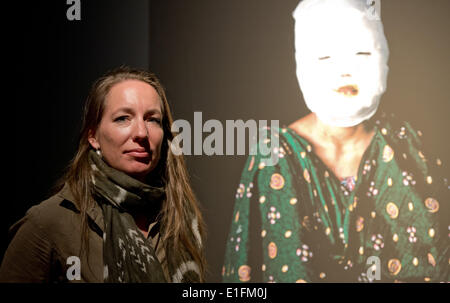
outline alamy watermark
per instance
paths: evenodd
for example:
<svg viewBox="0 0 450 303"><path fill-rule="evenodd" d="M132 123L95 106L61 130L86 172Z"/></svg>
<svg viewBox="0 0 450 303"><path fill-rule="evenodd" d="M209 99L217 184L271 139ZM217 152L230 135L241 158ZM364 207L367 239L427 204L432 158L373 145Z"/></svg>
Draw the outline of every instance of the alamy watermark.
<svg viewBox="0 0 450 303"><path fill-rule="evenodd" d="M375 280L381 280L381 262L379 257L375 256L369 256L366 261L366 265L372 265L367 269L366 276L371 283Z"/></svg>
<svg viewBox="0 0 450 303"><path fill-rule="evenodd" d="M177 134L171 143L171 150L176 155L206 155L210 156L215 155L245 155L247 149L250 155L260 154L262 162L267 166L272 166L278 164L279 155L275 152L279 150L279 120L271 120L269 127L267 120L259 120L258 124L255 120L249 120L245 122L242 120L226 120L225 128L221 121L213 119L203 122L202 116L202 112L194 112L194 125L192 128L189 121L181 119L174 121L171 130ZM203 133L209 134L203 140ZM248 131L248 142L246 139L246 131Z"/></svg>
<svg viewBox="0 0 450 303"><path fill-rule="evenodd" d="M366 10L367 18L370 20L376 21L380 21L381 19L381 1L379 0L366 0L366 5L368 6Z"/></svg>
<svg viewBox="0 0 450 303"><path fill-rule="evenodd" d="M72 265L67 269L66 274L66 276L69 281L77 280L81 280L81 262L78 256L70 256L69 258L68 256L66 263L68 265Z"/></svg>
<svg viewBox="0 0 450 303"><path fill-rule="evenodd" d="M67 9L66 14L66 16L69 21L80 20L81 20L81 0L66 0L66 4L71 6Z"/></svg>

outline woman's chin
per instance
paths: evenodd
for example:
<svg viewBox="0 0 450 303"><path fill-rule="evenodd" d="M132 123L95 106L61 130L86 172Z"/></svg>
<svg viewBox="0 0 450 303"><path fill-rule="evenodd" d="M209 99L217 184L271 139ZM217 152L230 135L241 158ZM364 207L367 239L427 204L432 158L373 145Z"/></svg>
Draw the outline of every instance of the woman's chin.
<svg viewBox="0 0 450 303"><path fill-rule="evenodd" d="M130 165L124 172L130 176L131 176L139 180L142 180L153 170L153 166L149 163L150 164L139 163L135 163L137 164Z"/></svg>

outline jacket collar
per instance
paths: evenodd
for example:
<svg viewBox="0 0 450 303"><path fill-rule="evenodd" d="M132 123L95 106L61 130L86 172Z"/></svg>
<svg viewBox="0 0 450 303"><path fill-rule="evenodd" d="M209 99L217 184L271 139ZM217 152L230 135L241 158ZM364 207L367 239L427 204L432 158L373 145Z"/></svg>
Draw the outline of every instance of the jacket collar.
<svg viewBox="0 0 450 303"><path fill-rule="evenodd" d="M102 233L104 231L104 227L103 212L101 208L98 204L99 203L95 203L92 207L87 210L87 214L92 221L102 230ZM70 188L68 184L66 183L62 189L57 195L58 195L62 198L70 203L72 207L71 208L75 208L77 212L80 212L79 206L77 204Z"/></svg>

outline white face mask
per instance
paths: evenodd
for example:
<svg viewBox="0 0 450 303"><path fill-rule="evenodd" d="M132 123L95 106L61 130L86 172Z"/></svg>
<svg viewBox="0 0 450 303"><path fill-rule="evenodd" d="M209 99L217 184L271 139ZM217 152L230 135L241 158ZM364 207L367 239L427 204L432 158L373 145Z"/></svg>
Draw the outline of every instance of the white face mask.
<svg viewBox="0 0 450 303"><path fill-rule="evenodd" d="M387 63L389 52L381 21L368 19L368 7L365 0L303 0L293 14L295 21L295 55L297 66L297 76L306 104L310 110L316 114L321 121L329 125L341 127L348 127L356 125L368 119L374 115L378 107L380 99L386 88L388 69Z"/></svg>

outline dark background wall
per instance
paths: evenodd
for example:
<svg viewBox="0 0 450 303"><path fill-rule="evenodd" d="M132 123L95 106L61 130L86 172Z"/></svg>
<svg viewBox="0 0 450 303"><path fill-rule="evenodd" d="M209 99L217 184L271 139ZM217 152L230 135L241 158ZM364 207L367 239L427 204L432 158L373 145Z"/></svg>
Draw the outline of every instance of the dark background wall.
<svg viewBox="0 0 450 303"><path fill-rule="evenodd" d="M9 226L23 216L29 207L47 198L54 183L60 176L76 150L78 133L81 123L82 106L93 81L108 70L123 64L148 69L149 49L149 1L143 0L130 1L112 0L81 0L81 21L67 21L66 12L69 7L64 0L50 0L48 1L16 1L13 7L3 12L10 15L10 22L5 29L9 39L1 46L9 51L9 57L5 56L9 69L4 68L3 73L7 72L7 84L2 86L9 96L3 103L12 106L14 115L8 115L9 124L4 124L7 133L13 131L12 141L13 145L3 142L7 147L6 164L13 164L13 171L7 191L14 195L6 201L7 205L1 212L0 244L1 258L7 244L7 231Z"/></svg>
<svg viewBox="0 0 450 303"><path fill-rule="evenodd" d="M275 119L286 125L307 113L295 76L292 12L299 0L154 0L150 1L82 0L81 21L67 21L65 0L28 2L11 10L15 20L9 30L9 42L5 46L11 53L9 63L14 76L5 87L13 93L14 123L4 127L13 129L14 150L5 159L15 165L8 189L14 189L14 193L1 213L1 253L7 248L7 228L22 216L28 208L46 198L51 187L75 152L82 105L92 82L107 70L122 64L149 69L158 74L166 88L176 119L185 119L193 122L193 111L202 111L204 121L208 119L226 120ZM388 89L382 100L382 109L395 112L399 118L408 120L425 134L428 149L441 156L446 167L450 148L448 140L449 123L450 35L450 0L397 0L382 2L382 16L391 52ZM202 205L208 229L207 256L210 266L209 282L219 282L225 245L233 208L235 193L246 156L188 156L187 161L195 191Z"/></svg>

